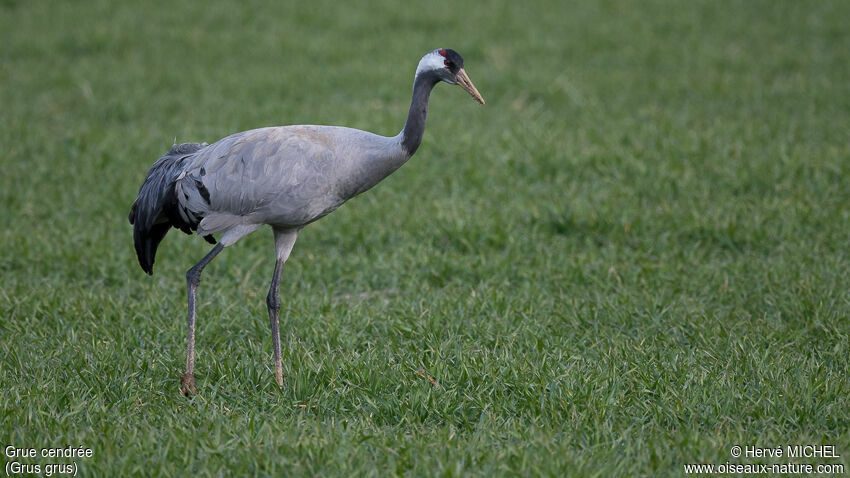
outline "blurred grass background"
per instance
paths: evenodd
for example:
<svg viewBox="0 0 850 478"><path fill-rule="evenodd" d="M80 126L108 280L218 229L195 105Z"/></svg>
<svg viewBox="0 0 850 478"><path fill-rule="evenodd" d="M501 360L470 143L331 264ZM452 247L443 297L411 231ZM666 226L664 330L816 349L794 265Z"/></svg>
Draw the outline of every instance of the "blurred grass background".
<svg viewBox="0 0 850 478"><path fill-rule="evenodd" d="M848 135L850 120L850 4L841 1L557 2L258 2L4 2L0 13L0 442L21 447L84 445L94 449L94 458L78 460L83 475L412 475L680 475L684 463L730 461L731 445L834 444L847 465L850 454L850 297ZM271 233L262 230L220 255L207 270L201 287L197 339L198 396L188 401L177 393L185 352L185 271L208 251L206 243L174 231L162 242L153 279L144 275L136 264L126 215L147 169L174 141L213 141L239 130L279 124L338 124L394 136L404 124L415 66L423 53L440 46L457 49L488 105L480 108L460 90L442 84L434 91L424 143L410 163L374 189L304 231L282 276L285 388L274 386L265 297L273 265Z"/></svg>

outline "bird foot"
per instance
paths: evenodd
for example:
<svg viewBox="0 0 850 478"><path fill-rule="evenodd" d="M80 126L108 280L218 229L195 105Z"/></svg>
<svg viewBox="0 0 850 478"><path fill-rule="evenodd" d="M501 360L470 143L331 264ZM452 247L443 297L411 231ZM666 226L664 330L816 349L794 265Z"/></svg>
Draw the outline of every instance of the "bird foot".
<svg viewBox="0 0 850 478"><path fill-rule="evenodd" d="M184 373L180 378L180 389L182 394L187 397L197 393L194 380L194 375L191 373Z"/></svg>

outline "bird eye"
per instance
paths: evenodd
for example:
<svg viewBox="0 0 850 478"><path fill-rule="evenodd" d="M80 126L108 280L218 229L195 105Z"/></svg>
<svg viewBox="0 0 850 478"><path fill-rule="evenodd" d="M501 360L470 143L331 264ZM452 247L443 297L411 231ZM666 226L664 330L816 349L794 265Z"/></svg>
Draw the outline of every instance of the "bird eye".
<svg viewBox="0 0 850 478"><path fill-rule="evenodd" d="M444 65L448 68L452 67L451 66L451 62L447 59L448 60L444 60Z"/></svg>

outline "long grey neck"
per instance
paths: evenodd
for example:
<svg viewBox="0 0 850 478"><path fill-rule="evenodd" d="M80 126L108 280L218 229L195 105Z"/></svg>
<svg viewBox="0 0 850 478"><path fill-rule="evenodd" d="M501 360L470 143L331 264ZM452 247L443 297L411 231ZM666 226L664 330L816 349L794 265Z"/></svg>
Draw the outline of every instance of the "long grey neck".
<svg viewBox="0 0 850 478"><path fill-rule="evenodd" d="M435 74L428 72L424 72L416 76L414 83L412 99L407 119L404 127L401 133L402 139L401 144L408 156L412 156L418 148L422 140L425 128L429 101L431 91L439 81Z"/></svg>
<svg viewBox="0 0 850 478"><path fill-rule="evenodd" d="M350 141L354 150L360 150L357 154L348 155L346 160L351 168L345 169L345 178L341 180L341 197L347 199L369 189L403 165L417 150L422 140L425 127L430 92L439 80L434 72L423 72L415 77L411 105L405 126L399 134L392 138L369 136L365 139L360 135L355 136L359 139Z"/></svg>

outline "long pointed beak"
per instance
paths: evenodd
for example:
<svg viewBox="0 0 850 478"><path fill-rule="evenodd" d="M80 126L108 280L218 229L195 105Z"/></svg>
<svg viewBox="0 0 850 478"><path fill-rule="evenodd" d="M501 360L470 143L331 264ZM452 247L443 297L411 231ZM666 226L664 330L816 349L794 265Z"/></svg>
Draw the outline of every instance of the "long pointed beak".
<svg viewBox="0 0 850 478"><path fill-rule="evenodd" d="M485 102L483 98L467 75L464 69L462 67L456 75L457 79L457 84L470 94L473 98L484 106Z"/></svg>

